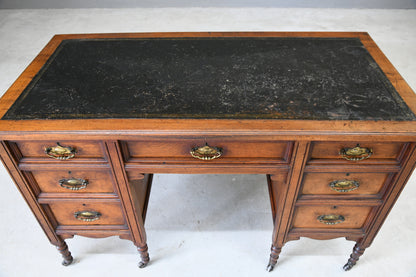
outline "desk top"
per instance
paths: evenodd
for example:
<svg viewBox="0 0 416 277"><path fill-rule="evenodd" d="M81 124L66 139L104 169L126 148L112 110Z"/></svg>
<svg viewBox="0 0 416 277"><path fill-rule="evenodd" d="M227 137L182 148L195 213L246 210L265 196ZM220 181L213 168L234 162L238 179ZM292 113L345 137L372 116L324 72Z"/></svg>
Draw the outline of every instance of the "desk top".
<svg viewBox="0 0 416 277"><path fill-rule="evenodd" d="M407 106L388 79L358 38L328 37L210 37L206 38L165 38L67 39L62 42L2 119L72 119L95 118L235 118L250 119L255 118L288 119L340 120L415 120L416 116Z"/></svg>
<svg viewBox="0 0 416 277"><path fill-rule="evenodd" d="M347 33L273 33L161 33L56 35L0 100L0 131L73 130L146 130L158 128L162 130L185 129L189 130L236 129L251 130L255 129L337 131L406 132L416 136L416 96L366 33L351 32Z"/></svg>

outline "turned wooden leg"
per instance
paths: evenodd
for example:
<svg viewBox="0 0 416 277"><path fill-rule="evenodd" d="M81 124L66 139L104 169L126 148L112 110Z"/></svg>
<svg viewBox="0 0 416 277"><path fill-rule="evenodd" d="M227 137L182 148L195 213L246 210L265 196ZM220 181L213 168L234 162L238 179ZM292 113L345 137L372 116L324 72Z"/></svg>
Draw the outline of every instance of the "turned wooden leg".
<svg viewBox="0 0 416 277"><path fill-rule="evenodd" d="M271 252L269 260L269 263L267 267L267 269L270 273L274 268L274 267L276 264L279 257L280 251L281 253L281 248L276 247L272 245L271 248Z"/></svg>
<svg viewBox="0 0 416 277"><path fill-rule="evenodd" d="M359 259L362 254L364 253L365 249L366 248L361 247L358 243L354 246L353 251L347 263L344 265L343 269L346 271L350 270L356 263Z"/></svg>
<svg viewBox="0 0 416 277"><path fill-rule="evenodd" d="M70 265L73 261L73 258L70 251L68 250L68 246L65 241L62 241L62 242L60 245L56 246L58 250L61 254L63 258L62 265L66 266Z"/></svg>
<svg viewBox="0 0 416 277"><path fill-rule="evenodd" d="M147 244L144 244L144 246L141 246L137 247L138 250L140 254L141 258L141 260L138 265L140 269L146 267L150 260L148 252L148 249Z"/></svg>

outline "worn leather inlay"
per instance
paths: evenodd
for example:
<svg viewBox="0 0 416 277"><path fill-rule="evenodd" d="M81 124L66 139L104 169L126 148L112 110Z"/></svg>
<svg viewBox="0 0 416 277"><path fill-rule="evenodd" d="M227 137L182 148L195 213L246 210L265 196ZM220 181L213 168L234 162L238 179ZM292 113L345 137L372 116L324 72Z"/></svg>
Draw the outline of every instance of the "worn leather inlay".
<svg viewBox="0 0 416 277"><path fill-rule="evenodd" d="M64 40L47 62L2 119L66 119L89 118L194 118L275 119L354 120L415 120L416 118L359 40L355 38L157 38L153 39L84 39Z"/></svg>

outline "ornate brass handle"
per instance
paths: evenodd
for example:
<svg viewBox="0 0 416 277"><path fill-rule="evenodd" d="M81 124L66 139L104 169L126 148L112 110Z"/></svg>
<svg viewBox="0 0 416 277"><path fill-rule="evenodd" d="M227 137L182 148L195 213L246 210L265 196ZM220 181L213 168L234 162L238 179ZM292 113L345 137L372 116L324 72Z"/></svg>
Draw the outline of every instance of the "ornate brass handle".
<svg viewBox="0 0 416 277"><path fill-rule="evenodd" d="M345 219L344 216L340 215L329 214L327 215L321 215L317 217L318 221L325 224L329 225L333 225L341 223L346 220Z"/></svg>
<svg viewBox="0 0 416 277"><path fill-rule="evenodd" d="M191 149L190 154L191 152L192 157L203 160L212 160L218 158L222 155L222 148L216 147L212 147L207 144L206 145L201 147L199 146L197 146Z"/></svg>
<svg viewBox="0 0 416 277"><path fill-rule="evenodd" d="M360 184L359 183L358 181L352 180L338 180L331 182L329 185L332 190L339 192L349 192L358 189Z"/></svg>
<svg viewBox="0 0 416 277"><path fill-rule="evenodd" d="M88 184L88 181L84 179L71 178L69 179L63 179L59 180L59 185L64 188L67 189L76 191L79 190L86 188Z"/></svg>
<svg viewBox="0 0 416 277"><path fill-rule="evenodd" d="M353 148L344 148L340 150L340 154L344 159L352 161L358 161L362 160L367 159L373 154L373 152L371 148L360 147L360 146L358 143L357 146Z"/></svg>
<svg viewBox="0 0 416 277"><path fill-rule="evenodd" d="M57 146L49 147L48 147L45 149L45 153L50 157L55 159L64 160L70 159L74 157L76 152L76 149L72 147L68 146L61 146L59 142L57 142Z"/></svg>
<svg viewBox="0 0 416 277"><path fill-rule="evenodd" d="M101 217L101 213L94 211L79 211L74 213L75 218L81 221L90 222L97 220Z"/></svg>

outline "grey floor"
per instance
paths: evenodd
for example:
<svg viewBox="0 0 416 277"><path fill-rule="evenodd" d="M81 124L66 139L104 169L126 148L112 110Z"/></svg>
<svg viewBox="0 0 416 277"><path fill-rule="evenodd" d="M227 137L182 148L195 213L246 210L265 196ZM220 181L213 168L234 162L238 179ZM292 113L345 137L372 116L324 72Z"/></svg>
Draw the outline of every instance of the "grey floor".
<svg viewBox="0 0 416 277"><path fill-rule="evenodd" d="M413 175L373 244L366 252L355 268L346 274L341 268L346 261L354 244L342 238L326 241L320 241L303 238L298 241L289 242L283 249L278 265L272 273L265 272L271 242L272 222L265 177L258 175L156 175L149 206L148 217L146 224L151 264L145 269L137 269L138 254L131 242L116 238L92 239L77 237L67 241L76 261L68 268L60 265L60 257L55 249L51 246L3 167L0 168L0 276L225 276L416 276L416 223L415 219L416 209L416 176ZM416 89L416 10L375 10L236 8L231 9L199 8L183 8L179 9L104 9L80 10L0 10L0 92L5 92L18 76L54 34L62 33L181 31L367 31L413 89Z"/></svg>

